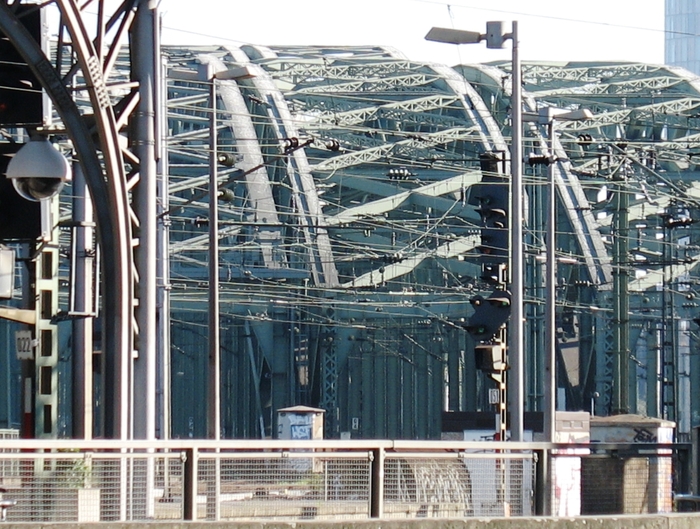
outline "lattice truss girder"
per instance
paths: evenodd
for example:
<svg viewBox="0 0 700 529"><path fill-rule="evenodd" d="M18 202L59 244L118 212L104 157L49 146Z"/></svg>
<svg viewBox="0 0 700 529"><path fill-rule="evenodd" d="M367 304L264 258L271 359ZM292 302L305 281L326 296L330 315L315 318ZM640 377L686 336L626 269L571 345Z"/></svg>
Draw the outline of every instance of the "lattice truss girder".
<svg viewBox="0 0 700 529"><path fill-rule="evenodd" d="M316 122L318 127L324 124L331 128L336 127L341 128L361 125L368 121L379 120L393 120L394 126L411 127L418 125L432 124L437 127L454 127L461 122L459 116L452 117L446 112L451 106L459 103L459 98L437 95L430 95L405 101L389 102L380 105L361 101L344 100L337 102L334 97L323 94L307 95L295 95L290 98L298 115L307 111ZM459 112L458 105L453 111ZM433 113L440 109L440 114Z"/></svg>
<svg viewBox="0 0 700 529"><path fill-rule="evenodd" d="M526 85L538 87L532 91L546 89L549 84L560 86L566 84L578 86L594 83L601 83L605 84L619 80L630 80L634 83L646 77L657 76L659 72L667 71L667 67L656 65L637 63L569 63L563 67L557 64L538 63L534 62L523 64L523 78ZM508 63L498 63L504 70L509 71L510 67Z"/></svg>
<svg viewBox="0 0 700 529"><path fill-rule="evenodd" d="M532 76L528 87L542 103L565 108L589 108L598 113L593 120L577 123L562 123L557 126L576 171L582 178L606 244L612 242L622 228L616 221L616 198L622 191L631 195L626 211L629 255L611 255L615 267L628 267L631 312L670 329L674 324L662 318L662 314L674 314L673 319L691 317L697 304L689 301L697 297L697 256L695 230L692 225L669 229L665 218L696 217L698 210L693 156L699 148L697 126L698 87L695 78L683 70L649 65L606 65L592 68L572 66L563 68L545 67L544 81L535 78L543 72L541 66L526 67ZM609 311L599 318L596 327L598 333L596 386L601 397L597 403L598 412L609 412L613 387L626 382L615 379L612 338L619 330L621 316ZM636 357L640 332L636 327L629 330L628 359L632 376L655 362ZM669 291L668 297L674 305L663 310L648 293L659 288ZM662 374L649 372L643 374L648 381L656 380ZM671 348L676 341L669 329L666 335ZM600 307L607 307L607 296L601 296ZM641 403L636 401L629 404L636 410ZM643 346L643 354L655 354ZM637 397L643 400L644 392Z"/></svg>
<svg viewBox="0 0 700 529"><path fill-rule="evenodd" d="M682 89L684 82L678 78L666 75L639 79L632 79L625 81L615 81L599 84L594 82L584 85L576 85L575 90L577 95L585 99L589 95L611 103L620 103L620 97L627 97L637 99L651 99L657 90L665 90L671 88L677 88ZM538 91L543 96L554 97L560 94L571 95L571 86Z"/></svg>
<svg viewBox="0 0 700 529"><path fill-rule="evenodd" d="M375 162L396 159L400 163L416 164L421 163L425 164L431 162L435 156L433 148L454 142L473 139L479 131L475 126L468 128L456 128L433 133L425 133L418 136L411 135L406 139L390 143L385 143L376 147L339 155L315 165L313 169L319 172L330 172L362 164L367 164Z"/></svg>
<svg viewBox="0 0 700 529"><path fill-rule="evenodd" d="M700 106L700 99L688 97L643 106L632 109L624 109L602 113L587 121L563 123L560 128L579 131L616 124L628 123L633 126L642 121L646 127L653 128L660 124L678 127L687 127L687 113L692 112ZM565 101L561 94L558 94L559 101ZM596 106L594 102L589 102L587 106Z"/></svg>
<svg viewBox="0 0 700 529"><path fill-rule="evenodd" d="M430 74L420 72L409 75L405 75L388 78L366 79L358 79L351 81L341 81L305 87L296 90L295 93L332 93L340 95L348 95L356 93L365 93L369 92L378 94L395 92L396 91L427 91L426 85L428 81L436 79Z"/></svg>
<svg viewBox="0 0 700 529"><path fill-rule="evenodd" d="M330 174L327 184L318 184L327 209L337 213L323 221L330 227L340 223L339 219L364 219L357 228L376 244L382 239L377 255L395 252L405 244L402 239L419 236L429 223L420 209L465 218L454 227L458 232L472 230L476 216L471 206L455 208L455 197L464 201L465 191L474 179L450 176L450 185L416 186L421 177L441 181L456 163L464 168L475 165L478 152L487 149L479 145L490 132L464 114L465 104L462 96L434 92L430 84L442 78L422 65L387 57L378 62L344 64L315 58L316 64L286 64L280 59L273 59L263 50L259 64L284 88L288 88L287 101L299 124L300 141L315 140L305 148L314 172ZM208 137L207 118L202 108L207 95L183 82L172 86L169 110L173 133L169 139L173 170L183 175L171 177L171 191L175 190L173 204L183 204L181 215L197 219L193 208L204 206L206 201L196 201L185 195L202 194L198 187L206 181L207 172L196 170L196 163L205 164L202 145ZM264 147L267 100L262 99L258 90L251 82L241 84L262 148L268 147L266 167L281 188L286 185L280 162L281 139ZM349 94L341 95L333 88L330 93L306 94L304 80L318 89L320 77L327 83L348 82L359 79L373 83L366 97L357 98ZM171 252L203 249L204 234L174 242ZM387 184L387 173L393 168L415 171L422 162L421 174ZM226 214L243 218L249 205L245 198L246 192L237 190L235 195L241 199ZM173 65L173 77L191 78L192 74L184 73L193 61L193 55ZM236 251L247 245L224 243L223 252ZM368 173L374 173L375 186L360 186ZM349 241L354 237L349 231L340 231L338 241ZM443 254L444 249L421 253L420 262L425 256ZM418 211L407 215L400 206L409 204ZM354 198L367 204L359 208L349 207ZM240 227L228 231L227 237L242 233ZM328 149L328 142L337 141L338 150ZM342 262L346 257L340 247L337 258ZM383 125L389 121L396 125L388 131ZM412 88L410 92L396 91L396 87ZM382 223L366 222L381 216ZM393 86L389 95L383 90ZM402 226L408 220L415 225ZM426 91L433 92L428 96L420 95ZM503 143L502 139L496 138L494 143Z"/></svg>
<svg viewBox="0 0 700 529"><path fill-rule="evenodd" d="M329 59L320 57L316 54L315 58L308 59L303 62L295 62L294 58L277 59L279 58L258 61L275 80L281 83L287 83L291 87L302 85L310 86L340 80L356 80L359 76L357 70L361 69L364 77L370 79L388 77L405 76L406 72L417 71L423 68L419 63L398 60L387 57L379 61L366 61L359 65L356 61L344 65L342 59Z"/></svg>
<svg viewBox="0 0 700 529"><path fill-rule="evenodd" d="M477 274L474 248L479 242L475 211L463 202L471 185L478 181L478 153L493 149L508 150L500 130L509 130L506 114L490 115L489 111L507 108L509 95L508 68L481 68L478 89L489 105L451 71L418 65L379 49L322 50L313 48L275 49L249 46L238 50L208 50L232 68L250 64L260 67L285 102L302 144L324 213L319 219L332 239L333 259L339 271L339 287L351 290L395 284L438 291L435 281L456 285ZM556 155L562 160L557 168L562 224L570 233L560 233L561 246L584 266L576 276L600 291L594 302L608 304L612 269L621 260L638 270L638 278L630 287L633 297L651 287L662 264L611 255L610 239L616 235L610 197L615 189L612 183L624 166L629 190L637 193L630 202L629 221L637 224L633 248L656 252L665 241L658 239L658 209L686 199L695 204L695 186L678 183L666 159L694 152L698 137L692 122L700 99L692 81L672 69L644 65L603 63L596 65L525 65L528 112L544 104L570 108L591 107L597 112L594 119L578 123L559 122ZM290 187L285 139L272 122L281 102L252 81L238 83L263 156L270 188L282 217L284 240L282 247L292 263L306 242L297 236L299 218ZM188 91L183 83L170 105L170 118L179 123L170 138L173 159L182 162L171 181L183 219L196 219L207 200L193 201L207 175L201 148L207 137L204 94ZM588 369L586 376L596 377L598 390L609 392L612 383L611 359L606 356L614 323L605 318L592 318L600 332L598 370ZM243 223L251 208L245 182L236 176L236 166L223 179L237 198L224 214ZM254 240L246 236L249 226L222 226L223 251L233 254L255 249ZM173 242L171 251L203 249L204 235L183 226L183 240ZM173 49L174 71L194 71L198 49L190 55ZM526 139L535 150L546 150L545 130L531 128ZM235 126L219 129L220 137L226 137L234 155L241 140ZM573 285L561 288L567 311L579 311ZM674 278L693 273L692 255L672 269ZM199 258L196 251L186 254L192 267ZM251 289L231 299L250 297ZM596 387L581 379L580 386Z"/></svg>

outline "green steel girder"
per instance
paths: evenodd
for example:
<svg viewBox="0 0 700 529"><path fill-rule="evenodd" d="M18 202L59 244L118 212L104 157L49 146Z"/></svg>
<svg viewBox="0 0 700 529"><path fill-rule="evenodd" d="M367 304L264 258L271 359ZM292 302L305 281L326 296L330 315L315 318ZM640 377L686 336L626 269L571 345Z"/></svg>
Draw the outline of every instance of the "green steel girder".
<svg viewBox="0 0 700 529"><path fill-rule="evenodd" d="M553 88L548 90L538 90L539 96L549 98L559 96L565 96L581 98L587 101L590 97L595 101L605 101L611 104L621 104L620 98L624 97L645 100L653 99L658 91L674 88L680 91L686 84L684 80L672 76L660 75L656 77L635 79L624 82L620 81L601 84L578 85L574 87Z"/></svg>
<svg viewBox="0 0 700 529"><path fill-rule="evenodd" d="M609 63L579 63L573 62L565 65L531 62L523 64L523 76L527 89L533 91L540 88L555 85L561 85L567 83L579 85L591 83L606 83L618 80L635 80L658 75L658 72L665 72L669 69L663 66L637 63L619 63L615 62ZM505 70L510 71L509 63L496 63Z"/></svg>
<svg viewBox="0 0 700 529"><path fill-rule="evenodd" d="M461 256L475 249L478 245L480 241L478 236L474 236L458 239L445 243L434 250L421 252L414 254L409 254L402 258L401 262L380 267L377 271L373 270L361 276L355 278L350 282L343 285L346 288L359 288L376 286L380 285L404 275L410 273L424 261L429 258L438 259L449 259Z"/></svg>
<svg viewBox="0 0 700 529"><path fill-rule="evenodd" d="M406 72L423 70L425 66L419 63L397 60L370 61L363 63L352 62L344 64L342 58L324 59L318 57L302 62L297 62L286 57L283 59L270 59L258 62L279 82L286 82L293 86L302 85L311 85L329 80L357 79L359 77L373 78L394 77L398 75L404 76Z"/></svg>
<svg viewBox="0 0 700 529"><path fill-rule="evenodd" d="M437 110L443 112L453 106L453 112L459 112L459 107L453 105L460 102L459 98L440 95L432 95L399 102L390 102L379 105L368 105L361 102L349 102L344 110L339 104L334 104L333 98L324 94L311 96L295 95L291 100L299 104L298 113L311 113L319 123L340 128L353 126L376 120L393 120L402 126L411 125L453 127L464 121L458 117L431 112Z"/></svg>
<svg viewBox="0 0 700 529"><path fill-rule="evenodd" d="M508 149L509 63L458 70L413 62L383 48L245 46L239 49L196 49L189 54L177 49L167 51L182 86L173 86L171 156L180 164L172 178L173 206L181 209L177 221L201 216L206 200L192 200L207 176L201 145L207 138L204 94L187 79L196 68L196 54L212 54L229 67L256 66L265 86L252 80L238 82L246 102L246 112L255 129L247 137L233 121L221 129L234 152L246 138L259 144L285 236L282 248L291 264L289 274L311 270L299 257L314 242L299 235L297 224L303 211L290 206L290 196L303 196L284 152L285 127L279 128L280 119L295 123L298 141L315 140L303 148L322 211L317 224L328 230L332 259L338 269L338 288L328 289L299 277L267 278L263 268L245 260L256 245L244 236L251 227L243 224L251 206L246 200L248 182L233 180L228 183L239 199L221 213L233 220L222 224L222 304L233 316L271 318L281 330L289 327L272 309L279 303L297 303L319 348L323 377L318 402L334 409L333 435L351 428L353 416L363 423L375 417L360 401L344 404L358 389L356 377L371 376L360 384L361 392L375 388L368 401L384 402L386 388L395 388L403 376L413 376L421 388L430 383L413 372L419 350L431 358L445 350L465 348L458 322L471 311L468 299L482 287L477 279L475 211L461 202L470 186L477 181L478 152ZM613 367L613 340L621 331L613 311L610 243L621 231L595 200L625 157L635 164L626 189L643 197L629 197L630 255L641 248L655 253L669 241L657 238L658 230L635 228L635 223L658 224L658 209L680 203L695 209L698 195L692 154L698 151L700 134L693 131L700 94L691 79L670 68L629 63L525 64L526 110L536 112L538 106L592 107L597 115L586 123L558 123L556 180L559 193L560 252L577 259L572 276L579 284L567 286L566 308L576 314L582 366L577 390L585 403L598 390L597 412L609 411L612 392L620 382ZM192 268L206 269L203 232L192 231L170 247L184 276L188 290L174 292L174 303L193 308L204 293ZM632 261L632 255L614 262L648 276L634 279L628 284L631 307L638 307L657 285L662 266ZM428 428L426 418L383 419L360 428L363 432L392 431L413 435L417 428ZM477 386L466 372L448 373L450 392L458 386L463 396L449 401L477 403ZM407 342L392 321L432 317L434 327L422 327L416 344ZM538 225L528 224L527 258L533 267L543 240ZM664 266L674 284L696 276L695 262ZM526 143L541 152L546 146L544 131L535 127L527 130ZM631 318L630 342L636 349L647 340L637 319ZM529 285L526 303L539 304L539 285ZM406 168L408 179L390 179L390 169ZM383 379L371 370L382 365L394 379ZM537 186L539 175L526 176L528 186ZM577 143L581 134L591 134L590 144ZM281 119L281 97L290 113ZM624 135L628 153L617 151ZM325 309L333 311L329 320L318 317ZM414 410L412 402L401 400L405 410ZM448 365L465 369L454 357ZM695 228L687 230L695 245ZM529 336L537 334L534 321Z"/></svg>
<svg viewBox="0 0 700 529"><path fill-rule="evenodd" d="M375 93L381 95L384 93L391 95L398 91L398 92L414 90L420 92L428 92L429 90L426 85L439 79L436 75L424 72L417 72L410 75L397 76L382 78L366 79L362 78L349 81L329 82L310 86L294 90L291 94L300 94L331 93L341 95L352 96L358 93Z"/></svg>
<svg viewBox="0 0 700 529"><path fill-rule="evenodd" d="M362 218L379 215L396 209L405 204L414 204L432 208L442 212L454 209L454 199L446 199L441 203L435 198L447 195L464 193L465 189L476 183L480 180L480 173L471 172L415 188L397 192L394 186L372 182L356 177L345 177L343 185L372 192L373 194L382 195L387 192L386 197L345 209L337 214L327 217L326 222L328 226L333 226L348 223ZM476 220L478 217L472 208L465 210L460 208L459 213Z"/></svg>
<svg viewBox="0 0 700 529"><path fill-rule="evenodd" d="M339 155L314 165L312 170L320 172L332 172L356 165L370 163L386 159L394 159L421 162L429 161L431 157L431 148L465 140L473 140L478 133L478 128L474 126L469 128L455 128L433 133L422 133L417 137L406 133L407 139L356 152Z"/></svg>

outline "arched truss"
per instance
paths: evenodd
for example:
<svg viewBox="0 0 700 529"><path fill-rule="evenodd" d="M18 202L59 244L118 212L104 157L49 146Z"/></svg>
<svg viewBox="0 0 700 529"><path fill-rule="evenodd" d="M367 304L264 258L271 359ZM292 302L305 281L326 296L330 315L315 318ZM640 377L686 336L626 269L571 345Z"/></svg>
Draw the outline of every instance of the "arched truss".
<svg viewBox="0 0 700 529"><path fill-rule="evenodd" d="M558 179L560 198L578 241L582 257L606 264L609 297L603 295L606 281L600 283L597 302L607 312L590 326L597 332L595 380L581 382L600 393L598 412L611 411L610 396L615 385L628 383L630 390L630 409L681 420L680 431L688 432L690 411L697 408L697 388L690 388L688 378L677 373L694 373L690 350L693 334L688 321L697 306L696 268L698 255L694 225L683 221L697 216L697 174L693 160L698 148L697 113L699 88L696 77L681 69L655 65L628 63L578 63L560 64L530 63L523 65L525 89L538 104L566 108L589 108L594 114L593 120L558 124L559 139L571 163L568 169L573 178L564 187ZM589 253L573 220L577 215L585 219L594 252ZM616 355L629 362L630 382L617 380ZM582 190L590 203L566 204L566 193L578 188ZM495 98L503 97L493 82L484 85ZM618 304L620 291L626 292L627 306ZM573 300L579 296L570 293L565 296ZM508 63L496 64L507 71ZM477 79L472 72L466 77Z"/></svg>
<svg viewBox="0 0 700 529"><path fill-rule="evenodd" d="M148 361L148 384L135 384L155 394L155 348L150 338L155 332L155 274L150 269L155 260L155 230L138 221L154 215L155 200L145 199L142 189L155 185L154 121L154 54L146 54L132 61L120 56L130 35L133 46L156 50L154 8L146 1L130 0L117 4L103 0L92 2L78 2L74 0L50 0L42 3L2 0L0 4L0 27L23 56L52 101L61 122L46 132L66 135L70 140L94 202L98 237L104 258L102 291L104 323L103 348L112 377L105 377L105 388L111 404L107 406L106 435L127 439L133 434L131 378ZM57 40L51 44L49 56L21 25L22 10L35 8L52 12L50 32ZM137 425L138 435L153 437L154 425ZM149 397L144 408L146 417L155 417L154 398ZM129 136L135 142L121 141L129 124L135 132ZM132 362L135 350L140 351L141 362ZM131 193L134 189L135 204L133 209ZM138 328L145 334L138 339Z"/></svg>
<svg viewBox="0 0 700 529"><path fill-rule="evenodd" d="M204 63L233 71L245 68L245 77L234 81L217 80L220 153L232 155L233 167L221 169L221 185L230 189L233 201L221 207L221 267L227 286L222 294L222 311L245 320L255 336L260 368L273 364L283 339L267 347L260 320L270 319L282 304L295 305L302 313L283 318L304 317L323 377L321 400L325 406L338 407L338 395L347 395L347 383L336 379L347 375L347 359L362 348L329 336L339 333L366 345L364 333L381 331L381 338L372 338L372 345L400 362L411 362L395 347L423 351L434 337L433 324L461 333L454 322L466 317L465 307L479 273L476 259L463 259L479 243L477 212L466 201L468 186L480 180L478 157L483 151L508 150L498 124L474 89L450 68L412 62L380 48L273 49L247 46L241 49L165 49L169 62L170 169L172 238L171 253L175 301L189 306L197 298L196 281L206 276L205 246L207 226L192 229L206 206L207 153L202 150L210 133L204 117L210 107L208 86L195 78ZM422 338L413 338L408 330L423 325ZM403 321L407 324L384 328L386 321ZM439 366L443 353L434 353ZM415 387L407 383L406 394ZM436 436L439 424L431 426ZM440 394L440 383L432 391Z"/></svg>
<svg viewBox="0 0 700 529"><path fill-rule="evenodd" d="M451 68L411 61L392 50L375 47L243 47L164 48L167 65L167 167L170 191L159 219L169 226L174 325L190 332L206 315L209 86L212 71L229 71L217 81L217 130L220 160L220 219L222 310L231 325L222 329L233 354L229 370L251 380L246 387L232 382L231 399L253 394L252 416L234 419L253 437L269 401L273 409L296 403L320 404L328 410L329 436L358 427L360 436L427 437L439 435L439 411L488 409L481 390L485 383L471 366L470 344L460 324L470 315L469 298L488 287L478 281L479 216L467 202L469 187L480 180L478 157L481 152L509 150L509 63ZM599 412L610 411L610 393L621 382L633 387L630 410L670 416L698 414L700 398L681 373L698 373L689 353L689 323L697 306L696 227L686 220L698 217L698 88L696 79L680 69L629 63L524 64L525 112L547 105L593 110L592 121L557 124L558 251L572 262L560 266L559 311L563 381L571 407L582 407L597 390ZM85 28L81 6L70 0L55 0L65 22L57 34L74 48L52 64L27 42L21 46L56 105L83 165L95 202L111 206L97 209L101 241L116 248L118 258L106 267L106 309L118 311L116 319L106 318L113 349L132 348L132 308L124 304L138 274L131 250L138 219L150 218L132 210L127 192L140 180L143 158L117 138L141 98L132 64L117 53L142 3L128 1L115 10L100 9L94 29ZM526 169L529 200L526 246L527 285L528 409L538 409L542 385L538 367L543 293L538 255L543 248L542 196L543 170ZM86 122L68 94L74 80L83 81L95 119L100 156ZM11 24L14 3L0 2L0 28L17 43L24 38ZM525 152L545 149L544 131L532 126L525 132ZM630 365L630 381L619 381L613 363L621 357ZM197 357L205 352L195 338L184 353ZM669 391L681 398L670 414L667 395L648 396ZM623 284L630 310L615 303ZM174 355L184 340L182 333L174 337ZM373 409L387 409L382 419L373 416Z"/></svg>
<svg viewBox="0 0 700 529"><path fill-rule="evenodd" d="M339 279L325 282L313 277L316 285L374 286L410 271L420 259L436 254L434 249L426 250L419 230L412 234L424 213L405 216L404 207L431 210L436 219L448 212L457 219L454 231L465 232L466 239L473 240L474 208L455 203L454 197L478 179L475 169L480 151L507 149L498 126L475 91L453 71L441 66L427 66L392 57L376 50L352 50L350 58L333 57L334 50L294 49L294 58L267 50L248 48L241 50L192 50L186 60L178 62L178 67L216 60L234 69L250 61L248 55L263 58L246 67L251 79L228 83L232 91L221 101L223 137L232 136L227 147L224 138L221 149L228 149L239 158L233 168L223 173L232 188L245 178L244 207L229 210L241 222L251 214L258 224L256 238L261 230L281 232L280 215L287 216L283 224L296 223L319 228L321 232L303 240L323 256L323 262L340 270ZM171 192L189 188L204 182L204 175L193 170L186 160L204 162L201 144L210 131L194 124L188 113L201 112L207 96L206 86L177 79L179 73L173 67L171 109L175 124L170 143L174 161L170 173L177 173L179 166L188 169L171 179ZM379 280L378 266L362 264L362 273L352 272L342 262L387 258L399 252L403 257L390 271L384 265L384 280ZM464 252L465 241L455 236L440 243L438 253ZM300 258L280 259L282 264L265 263L258 273L271 275L270 269L279 268L278 274L291 274L289 263ZM176 242L172 250L180 255L197 248L202 236ZM324 232L335 228L338 245L329 254ZM369 243L370 253L362 258L354 248L358 239ZM364 221L370 233L356 228L341 235L341 229ZM288 148L289 139L305 144L303 149ZM243 266L231 262L231 274L240 274ZM227 233L253 231L239 226L229 229ZM384 217L384 226L373 225L370 219ZM260 206L261 198L250 193L265 194L264 206ZM420 229L431 231L428 219Z"/></svg>
<svg viewBox="0 0 700 529"><path fill-rule="evenodd" d="M400 363L410 340L399 326L408 324L415 337L410 347L444 358L440 365L454 365L447 350L462 347L458 322L470 314L468 301L475 291L487 288L478 282L478 215L465 201L469 187L480 179L478 154L487 150L508 151L509 63L450 68L413 62L384 48L259 47L167 49L170 129L169 145L173 238L170 251L177 303L192 308L203 295L196 285L206 274L204 224L205 198L208 88L196 79L198 64L215 62L223 69L245 68L246 78L219 82L228 92L218 103L220 148L233 156L221 179L234 199L221 207L222 275L227 281L222 297L223 309L251 326L259 366L274 364L273 347L256 328L270 327L280 305L294 304L311 337L318 330L316 349L323 381L319 403L331 408L352 395L351 383L340 381L356 355L395 355ZM586 122L558 123L556 180L559 197L559 251L575 264L560 265L559 320L561 336L580 345L561 344L568 397L573 406L582 406L594 391L600 391L599 412L609 411L617 346L631 366L630 386L639 372L654 379L663 368L639 358L640 342L663 333L676 336L693 303L678 301L696 294L694 245L677 246L694 235L693 225L664 230L664 216L696 212L697 192L693 158L698 149L695 107L700 101L693 78L679 70L640 64L525 64L525 112L536 112L541 105L591 109L596 117ZM530 202L527 244L529 353L534 367L541 361L535 353L543 298L537 257L544 245L541 203L543 172L535 168L525 171ZM546 132L532 125L525 133L525 152L546 150ZM622 278L628 278L630 315L621 318L613 301ZM528 379L529 407L537 410L542 381L534 368ZM644 388L637 387L631 394L633 412L644 407ZM619 195L627 195L628 225L620 226ZM466 396L451 397L451 408L480 406ZM351 411L339 410L335 433L348 427ZM459 385L449 380L442 386L456 392ZM666 357L680 358L676 344ZM664 299L676 308L662 310Z"/></svg>

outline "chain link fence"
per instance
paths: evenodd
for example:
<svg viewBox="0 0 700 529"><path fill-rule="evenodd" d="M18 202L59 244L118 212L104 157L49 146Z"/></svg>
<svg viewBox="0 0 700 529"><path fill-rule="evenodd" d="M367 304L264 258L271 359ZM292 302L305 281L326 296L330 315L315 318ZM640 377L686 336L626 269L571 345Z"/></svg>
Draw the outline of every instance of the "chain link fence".
<svg viewBox="0 0 700 529"><path fill-rule="evenodd" d="M542 513L542 498L551 493L552 515L645 513L671 511L672 491L687 492L678 488L678 471L687 464L687 451L672 447L653 450L634 449L550 450L552 445L534 443L366 441L248 442L158 443L158 448L144 444L101 442L34 442L0 440L0 498L15 504L5 509L8 522L89 522L161 520L361 520L376 517L395 519L527 516Z"/></svg>

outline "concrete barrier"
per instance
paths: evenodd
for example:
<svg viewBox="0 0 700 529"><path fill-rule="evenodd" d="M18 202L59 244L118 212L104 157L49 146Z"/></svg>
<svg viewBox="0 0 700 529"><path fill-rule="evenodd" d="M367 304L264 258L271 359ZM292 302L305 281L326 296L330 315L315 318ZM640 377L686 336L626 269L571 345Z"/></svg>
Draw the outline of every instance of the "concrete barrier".
<svg viewBox="0 0 700 529"><path fill-rule="evenodd" d="M674 513L675 514L635 516L631 515L566 518L533 517L529 518L500 518L446 519L341 521L320 521L270 522L257 521L243 522L170 522L96 523L70 524L73 529L695 529L700 527L700 514ZM8 529L64 529L68 526L64 523L3 523L0 527Z"/></svg>

